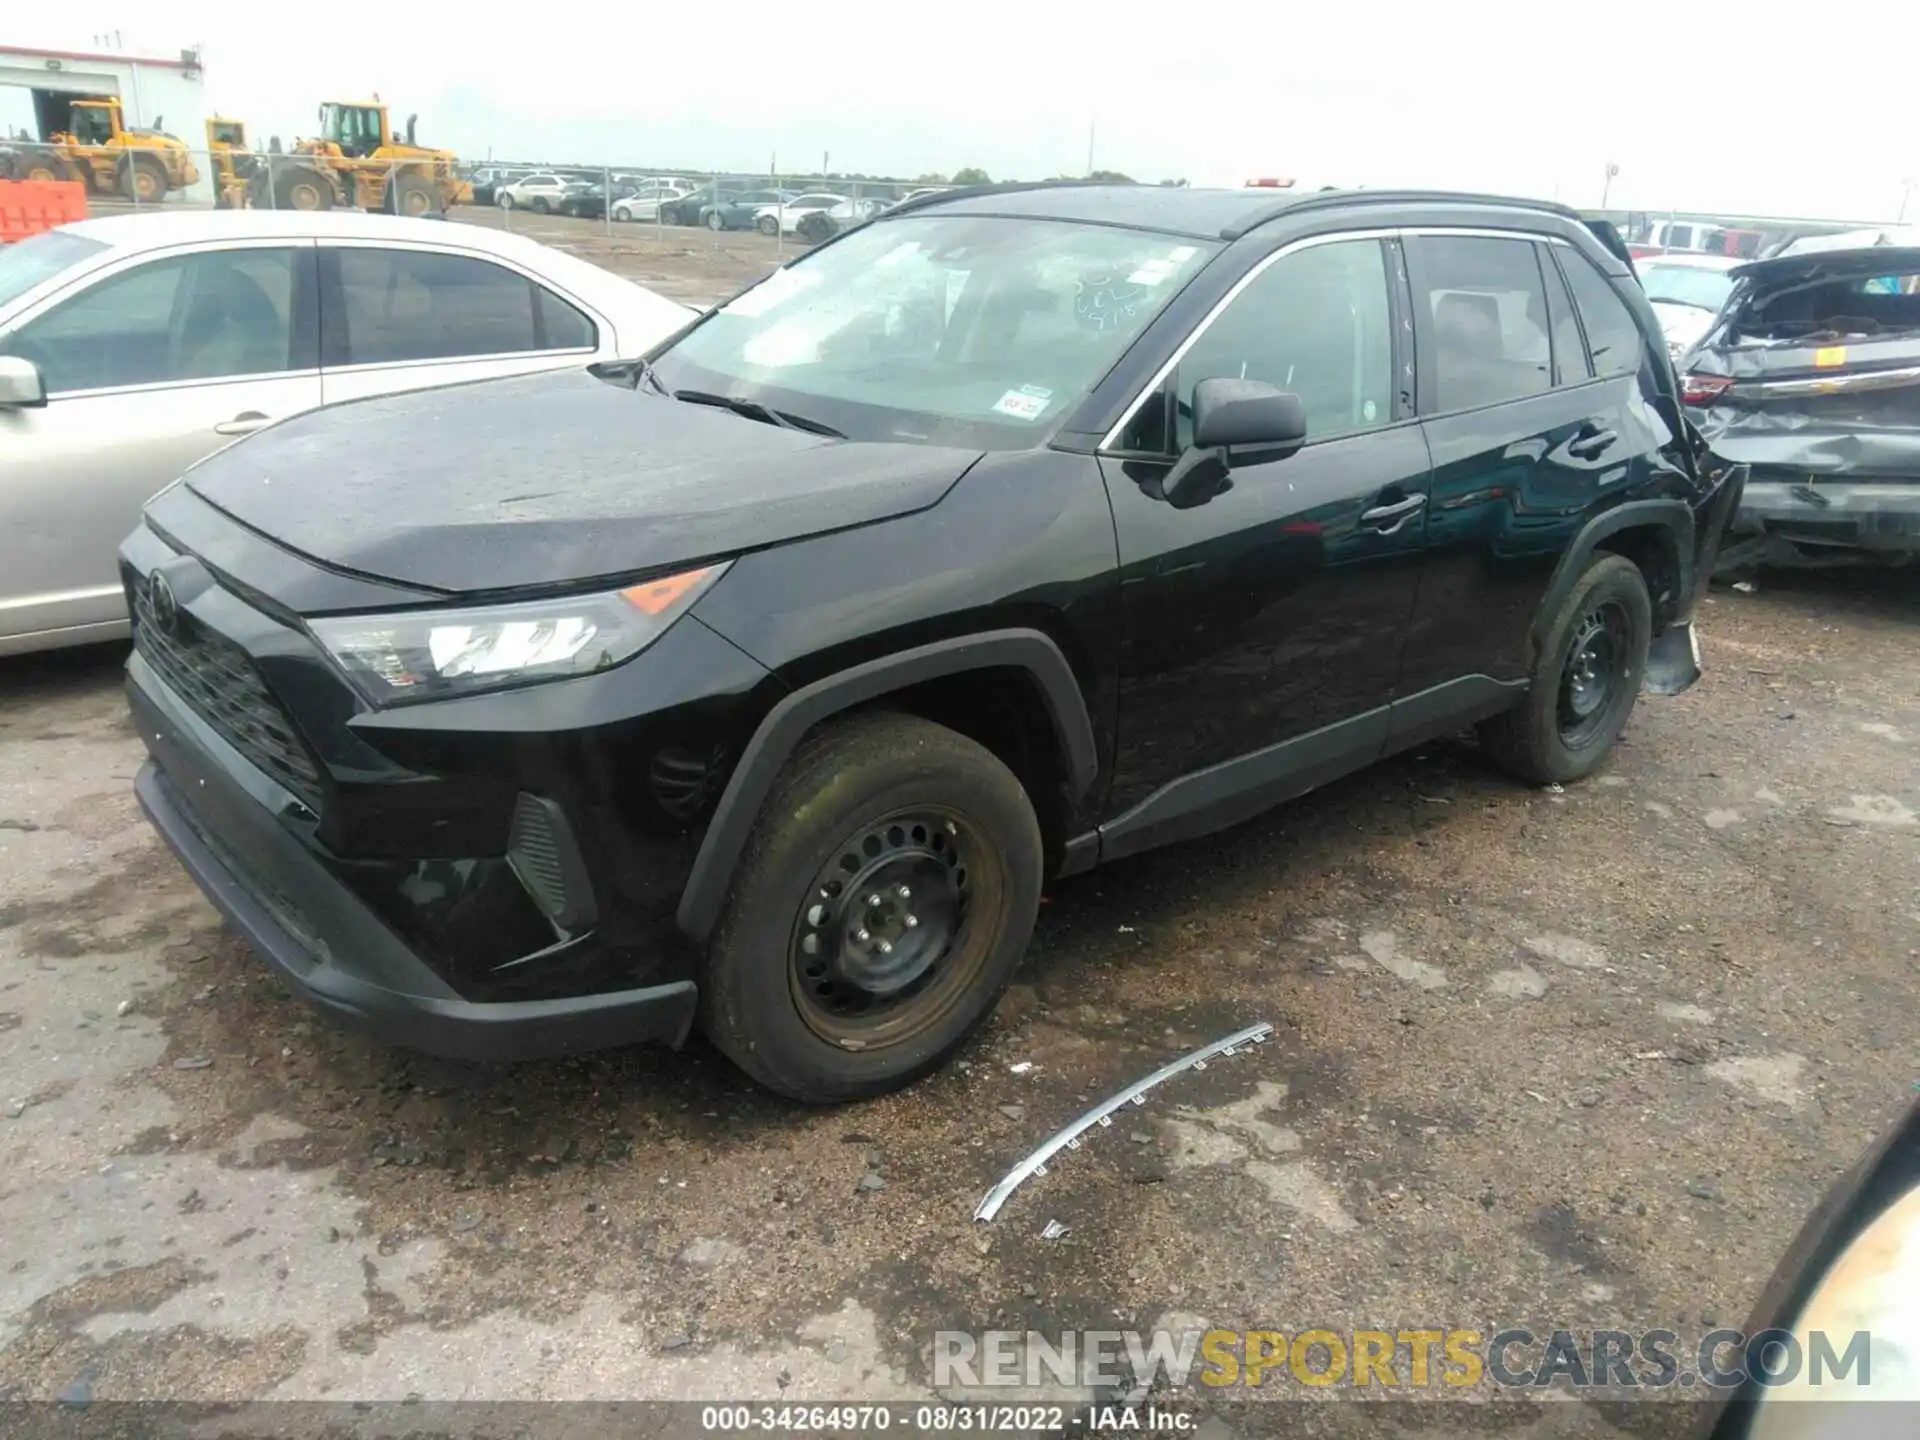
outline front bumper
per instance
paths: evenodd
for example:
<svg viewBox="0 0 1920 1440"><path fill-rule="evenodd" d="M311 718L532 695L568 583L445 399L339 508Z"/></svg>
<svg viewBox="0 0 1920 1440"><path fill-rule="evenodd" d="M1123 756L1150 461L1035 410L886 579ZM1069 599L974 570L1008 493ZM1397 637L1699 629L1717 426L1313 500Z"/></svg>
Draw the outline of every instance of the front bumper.
<svg viewBox="0 0 1920 1440"><path fill-rule="evenodd" d="M1920 552L1920 481L1869 481L1854 483L1824 480L1813 483L1750 480L1730 538L1766 536L1802 545L1897 553Z"/></svg>
<svg viewBox="0 0 1920 1440"><path fill-rule="evenodd" d="M319 861L276 812L288 797L176 699L138 652L128 662L128 694L134 718L151 756L136 778L136 794L149 819L195 881L243 938L292 988L339 1019L384 1041L455 1059L489 1061L532 1059L646 1041L683 1044L697 1009L696 986L686 979L641 988L552 999L482 1002L464 1000Z"/></svg>

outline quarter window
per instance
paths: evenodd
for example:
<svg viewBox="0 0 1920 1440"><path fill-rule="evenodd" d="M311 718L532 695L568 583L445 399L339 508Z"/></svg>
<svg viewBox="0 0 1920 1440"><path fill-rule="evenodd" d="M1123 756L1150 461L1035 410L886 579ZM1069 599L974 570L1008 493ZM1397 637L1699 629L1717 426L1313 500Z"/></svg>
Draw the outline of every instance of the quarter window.
<svg viewBox="0 0 1920 1440"><path fill-rule="evenodd" d="M292 365L293 254L290 250L265 248L207 252L158 260L109 277L0 340L0 351L34 361L50 394L126 386L175 383L287 371Z"/></svg>
<svg viewBox="0 0 1920 1440"><path fill-rule="evenodd" d="M596 343L594 325L571 304L518 273L477 258L429 252L347 247L336 249L338 285L330 289L322 319L323 351L326 365L343 366L590 348Z"/></svg>
<svg viewBox="0 0 1920 1440"><path fill-rule="evenodd" d="M1553 382L1545 288L1533 243L1526 240L1434 235L1418 241L1425 278L1426 319L1432 344L1434 406L1441 412L1465 410L1522 398L1548 390Z"/></svg>
<svg viewBox="0 0 1920 1440"><path fill-rule="evenodd" d="M1383 249L1377 240L1353 240L1311 246L1276 260L1247 286L1196 341L1178 364L1174 451L1191 443L1192 395L1199 380L1224 377L1259 380L1301 397L1310 442L1390 424L1393 419L1392 329Z"/></svg>
<svg viewBox="0 0 1920 1440"><path fill-rule="evenodd" d="M1595 373L1601 377L1637 374L1642 363L1642 335L1632 314L1606 277L1583 254L1564 252L1562 261L1585 331Z"/></svg>

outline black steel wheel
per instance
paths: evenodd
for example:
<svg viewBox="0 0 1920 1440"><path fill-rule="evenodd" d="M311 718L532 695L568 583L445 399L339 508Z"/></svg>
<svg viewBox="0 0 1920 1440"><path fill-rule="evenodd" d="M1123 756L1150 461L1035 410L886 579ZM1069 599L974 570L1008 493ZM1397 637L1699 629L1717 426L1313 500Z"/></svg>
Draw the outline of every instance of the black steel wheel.
<svg viewBox="0 0 1920 1440"><path fill-rule="evenodd" d="M1480 725L1481 744L1507 769L1533 783L1566 782L1583 778L1604 763L1632 711L1643 681L1652 634L1652 607L1644 577L1632 559L1603 553L1592 560L1571 586L1546 629L1524 699L1510 710Z"/></svg>
<svg viewBox="0 0 1920 1440"><path fill-rule="evenodd" d="M991 751L945 727L911 716L875 712L832 724L808 736L780 773L741 859L711 944L701 988L702 1026L716 1045L760 1083L799 1100L827 1104L899 1088L938 1064L989 1016L1023 952L1037 912L1043 862L1039 829L1024 787Z"/></svg>
<svg viewBox="0 0 1920 1440"><path fill-rule="evenodd" d="M809 1027L829 1042L887 1043L935 1021L976 976L985 952L966 931L974 878L965 856L982 843L963 816L942 806L926 806L893 814L861 827L820 870L797 918L789 951L789 980L797 1007Z"/></svg>

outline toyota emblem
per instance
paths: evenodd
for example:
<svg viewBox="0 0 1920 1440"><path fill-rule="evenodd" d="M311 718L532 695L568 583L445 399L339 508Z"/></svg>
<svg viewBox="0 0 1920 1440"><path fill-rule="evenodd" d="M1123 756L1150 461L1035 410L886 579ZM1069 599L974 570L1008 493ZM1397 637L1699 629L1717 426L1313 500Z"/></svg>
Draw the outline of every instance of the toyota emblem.
<svg viewBox="0 0 1920 1440"><path fill-rule="evenodd" d="M165 575L156 571L150 578L150 604L153 623L158 630L169 635L177 634L180 622L180 614L178 602L171 585Z"/></svg>

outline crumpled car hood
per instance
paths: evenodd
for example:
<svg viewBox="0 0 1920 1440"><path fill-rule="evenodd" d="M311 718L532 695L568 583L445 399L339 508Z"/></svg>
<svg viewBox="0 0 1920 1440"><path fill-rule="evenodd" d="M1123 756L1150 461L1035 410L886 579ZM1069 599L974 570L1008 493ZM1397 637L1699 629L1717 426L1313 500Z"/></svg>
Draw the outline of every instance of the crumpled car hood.
<svg viewBox="0 0 1920 1440"><path fill-rule="evenodd" d="M296 416L216 454L187 473L187 487L243 524L313 561L358 574L451 593L518 589L634 575L879 521L933 506L980 455L936 446L840 441L606 383L581 370L439 388L347 404Z"/></svg>

